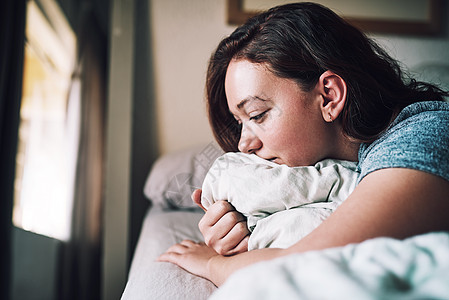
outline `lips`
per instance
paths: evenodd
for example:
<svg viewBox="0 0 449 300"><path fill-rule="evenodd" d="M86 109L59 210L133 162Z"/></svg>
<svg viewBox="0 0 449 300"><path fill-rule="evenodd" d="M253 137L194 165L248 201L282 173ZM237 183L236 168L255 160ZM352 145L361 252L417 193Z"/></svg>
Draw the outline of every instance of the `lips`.
<svg viewBox="0 0 449 300"><path fill-rule="evenodd" d="M274 157L266 160L269 160L267 161L273 162L279 164L281 164L280 160L278 159L280 158Z"/></svg>
<svg viewBox="0 0 449 300"><path fill-rule="evenodd" d="M265 160L279 164L281 164L281 162L279 158L280 157L274 157L268 158L263 156L256 153L255 153L256 155Z"/></svg>

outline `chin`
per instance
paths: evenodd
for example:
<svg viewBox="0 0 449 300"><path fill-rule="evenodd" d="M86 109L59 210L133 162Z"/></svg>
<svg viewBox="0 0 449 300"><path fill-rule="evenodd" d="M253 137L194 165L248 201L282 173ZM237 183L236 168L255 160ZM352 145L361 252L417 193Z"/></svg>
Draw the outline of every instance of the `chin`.
<svg viewBox="0 0 449 300"><path fill-rule="evenodd" d="M297 167L312 166L316 164L318 162L316 161L317 162L295 161L293 162L287 162L281 163L279 164L284 164L290 167Z"/></svg>

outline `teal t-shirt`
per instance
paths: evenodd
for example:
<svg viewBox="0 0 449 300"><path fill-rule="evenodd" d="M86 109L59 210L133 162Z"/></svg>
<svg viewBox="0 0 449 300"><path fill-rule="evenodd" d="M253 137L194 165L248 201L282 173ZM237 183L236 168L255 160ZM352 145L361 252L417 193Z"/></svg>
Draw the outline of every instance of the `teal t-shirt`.
<svg viewBox="0 0 449 300"><path fill-rule="evenodd" d="M427 102L418 102L410 105L403 109L384 134L371 144L361 144L358 155L359 159L358 168L360 172L359 182L365 176L374 171L386 168L406 168L420 170L440 176L449 181L449 103L436 101L431 101Z"/></svg>

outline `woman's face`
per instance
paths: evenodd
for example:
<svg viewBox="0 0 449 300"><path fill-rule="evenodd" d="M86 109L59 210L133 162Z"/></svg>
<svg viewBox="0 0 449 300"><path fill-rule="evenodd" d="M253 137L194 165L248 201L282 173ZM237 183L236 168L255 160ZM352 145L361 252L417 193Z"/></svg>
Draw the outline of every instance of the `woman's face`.
<svg viewBox="0 0 449 300"><path fill-rule="evenodd" d="M230 111L242 126L242 131L238 147L241 152L255 154L262 158L290 166L298 166L311 165L329 156L332 152L332 137L329 125L324 119L321 112L322 100L320 93L313 89L309 92L305 92L292 80L277 77L263 65L252 63L246 60L232 60L228 67L225 82L225 88L227 100Z"/></svg>

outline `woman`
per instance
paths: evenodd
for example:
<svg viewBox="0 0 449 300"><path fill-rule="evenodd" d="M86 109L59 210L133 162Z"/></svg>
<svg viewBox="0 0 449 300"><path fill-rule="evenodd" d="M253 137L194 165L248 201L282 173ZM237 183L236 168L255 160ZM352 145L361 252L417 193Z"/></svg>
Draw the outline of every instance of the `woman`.
<svg viewBox="0 0 449 300"><path fill-rule="evenodd" d="M449 209L449 105L442 100L448 94L431 85L405 78L397 62L364 35L326 8L315 4L300 3L276 7L251 19L219 44L210 61L207 80L207 96L210 122L217 141L225 151L240 151L255 154L265 159L290 166L311 165L322 159L329 158L357 161L361 175L357 187L344 203L314 231L288 249L262 249L246 252L248 233L245 220L227 202L219 201L209 208L199 225L207 244L185 241L170 248L159 260L172 262L195 274L207 278L219 286L236 270L253 263L290 254L357 243L374 237L387 236L400 239L430 231L449 230L449 220L445 214ZM201 193L198 189L192 196L197 204Z"/></svg>

